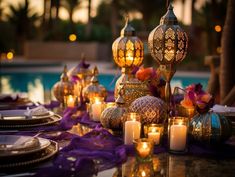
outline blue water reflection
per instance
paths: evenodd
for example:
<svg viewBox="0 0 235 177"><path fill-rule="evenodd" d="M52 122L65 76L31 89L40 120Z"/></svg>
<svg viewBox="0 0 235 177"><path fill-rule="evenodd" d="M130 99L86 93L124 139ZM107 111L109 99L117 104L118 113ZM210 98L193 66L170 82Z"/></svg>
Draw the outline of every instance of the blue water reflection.
<svg viewBox="0 0 235 177"><path fill-rule="evenodd" d="M33 83L36 81L35 80L39 79L43 85L45 91L46 90L51 90L51 89L56 82L60 79L60 74L58 73L8 73L6 74L2 74L1 78L7 80L9 85L14 91L23 92L28 92L28 87L29 83ZM204 78L197 77L199 78L193 77L174 77L171 83L172 87L177 86L181 87L185 87L193 83L198 83L200 82L203 86L203 88L207 88L208 80L208 78ZM101 74L100 73L99 78L100 83L104 85L108 90L114 90L115 84L117 77L113 75L109 74ZM3 88L6 83L5 83L1 83L3 84Z"/></svg>

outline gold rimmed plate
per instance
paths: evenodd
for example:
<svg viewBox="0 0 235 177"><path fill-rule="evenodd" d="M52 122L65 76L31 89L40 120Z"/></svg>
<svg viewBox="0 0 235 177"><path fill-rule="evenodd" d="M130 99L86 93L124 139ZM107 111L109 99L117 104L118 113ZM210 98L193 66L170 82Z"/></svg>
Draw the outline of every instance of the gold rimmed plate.
<svg viewBox="0 0 235 177"><path fill-rule="evenodd" d="M0 119L0 128L4 128L2 129L8 128L12 129L13 128L27 128L41 126L50 125L58 122L63 118L60 115L56 114L55 114L52 116L47 118L41 119L39 120L41 121L35 121L24 119L26 120L10 120L10 121L8 120ZM33 119L36 120L38 119Z"/></svg>
<svg viewBox="0 0 235 177"><path fill-rule="evenodd" d="M3 170L5 169L9 170L9 168L20 168L22 167L34 165L38 163L49 159L53 157L58 151L58 143L50 140L50 145L46 148L40 151L33 153L25 155L19 156L19 158L8 158L7 160L1 161L0 162L0 167L1 171L5 171Z"/></svg>
<svg viewBox="0 0 235 177"><path fill-rule="evenodd" d="M51 144L50 141L50 140L42 138L36 137L26 136L8 135L0 135L0 159L3 160L7 158L9 158L13 156L16 157L16 156L28 154L38 152L36 151L40 151L46 148Z"/></svg>

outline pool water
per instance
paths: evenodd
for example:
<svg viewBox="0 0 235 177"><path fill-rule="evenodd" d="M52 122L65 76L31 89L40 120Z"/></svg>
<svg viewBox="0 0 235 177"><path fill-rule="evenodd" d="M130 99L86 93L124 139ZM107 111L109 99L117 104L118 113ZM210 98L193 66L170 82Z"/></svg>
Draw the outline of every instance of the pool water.
<svg viewBox="0 0 235 177"><path fill-rule="evenodd" d="M35 97L35 94L38 94L39 91L50 92L50 91L53 86L60 78L60 73L28 73L24 72L26 73L11 73L1 74L1 89L3 93L20 92L32 92L32 97ZM174 76L171 82L172 89L174 86L178 86L182 88L194 83L200 83L202 84L204 89L206 89L208 84L208 78L204 77L180 77ZM99 82L106 87L107 90L114 90L116 80L118 77L111 74L99 74Z"/></svg>

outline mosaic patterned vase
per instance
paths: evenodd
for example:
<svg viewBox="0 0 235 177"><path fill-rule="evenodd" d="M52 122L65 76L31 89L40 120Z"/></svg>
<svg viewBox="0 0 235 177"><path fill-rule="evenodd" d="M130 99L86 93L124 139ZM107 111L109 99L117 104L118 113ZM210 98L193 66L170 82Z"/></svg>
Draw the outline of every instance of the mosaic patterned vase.
<svg viewBox="0 0 235 177"><path fill-rule="evenodd" d="M145 96L141 97L132 102L131 106L130 107L130 111L138 113L142 115L141 123L144 125L144 124L157 123L163 123L166 121L167 117L167 108L165 102L160 99L156 97L150 96Z"/></svg>
<svg viewBox="0 0 235 177"><path fill-rule="evenodd" d="M101 116L100 121L103 127L110 129L115 130L121 131L123 123L122 124L122 119L124 115L127 111L126 106L125 108L125 103L121 95L120 97L120 94L116 101L116 104L114 106L106 108L102 113Z"/></svg>
<svg viewBox="0 0 235 177"><path fill-rule="evenodd" d="M195 141L204 142L210 145L221 143L225 141L231 136L232 132L232 125L230 121L225 116L215 113L211 112L207 112L209 113L199 114L195 115L190 123L189 131Z"/></svg>

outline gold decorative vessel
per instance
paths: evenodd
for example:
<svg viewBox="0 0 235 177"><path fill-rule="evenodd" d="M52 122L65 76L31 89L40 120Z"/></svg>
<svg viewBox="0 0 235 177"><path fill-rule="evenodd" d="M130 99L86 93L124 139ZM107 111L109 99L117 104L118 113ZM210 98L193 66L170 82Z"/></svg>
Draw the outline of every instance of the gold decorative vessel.
<svg viewBox="0 0 235 177"><path fill-rule="evenodd" d="M228 119L224 116L216 113L210 112L202 114L197 114L197 115L193 117L192 121L190 123L189 129L190 133L194 140L204 143L208 145L215 145L221 143L222 143L228 139L232 134L232 125L229 119Z"/></svg>
<svg viewBox="0 0 235 177"><path fill-rule="evenodd" d="M130 108L129 108L131 112L135 112L141 115L142 117L141 121L142 125L154 123L165 123L165 122L167 118L167 107L164 101L156 97L147 95L136 99L136 100L131 103Z"/></svg>
<svg viewBox="0 0 235 177"><path fill-rule="evenodd" d="M114 130L122 131L122 125L123 127L122 118L127 111L124 100L119 92L119 96L116 100L116 105L107 108L102 112L101 116L100 121L103 126L103 127Z"/></svg>
<svg viewBox="0 0 235 177"><path fill-rule="evenodd" d="M138 80L134 80L132 81L128 81L120 83L120 87L123 88L123 98L125 102L125 105L128 106L134 101L138 98L143 96L150 95L150 92L148 87L147 82L143 82Z"/></svg>
<svg viewBox="0 0 235 177"><path fill-rule="evenodd" d="M96 66L93 71L93 77L91 79L91 83L84 88L83 91L83 97L86 101L90 101L91 98L96 97L103 97L105 99L107 97L107 93L106 89L103 85L99 84L98 78L97 77L98 73L98 69Z"/></svg>
<svg viewBox="0 0 235 177"><path fill-rule="evenodd" d="M73 82L69 80L69 78L67 74L67 67L66 65L64 66L63 75L62 73L61 78L59 82L55 83L55 84L52 89L54 95L57 100L65 106L64 103L65 105L65 97L71 95L73 96L74 94L74 86Z"/></svg>

